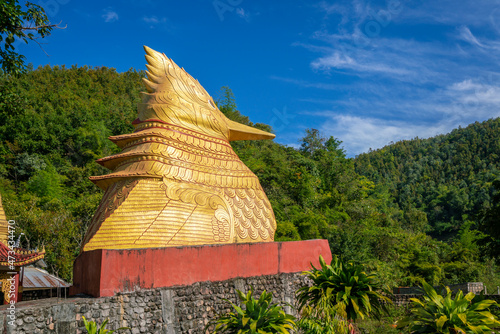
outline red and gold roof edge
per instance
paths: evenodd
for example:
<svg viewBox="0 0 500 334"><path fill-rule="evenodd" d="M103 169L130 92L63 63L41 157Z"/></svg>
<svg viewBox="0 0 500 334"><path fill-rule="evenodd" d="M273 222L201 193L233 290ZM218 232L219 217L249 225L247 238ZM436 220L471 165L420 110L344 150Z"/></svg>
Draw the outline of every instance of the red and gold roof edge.
<svg viewBox="0 0 500 334"><path fill-rule="evenodd" d="M13 263L6 262L0 261L0 265L5 266L7 266L12 265L17 267L20 266L24 266L32 264L44 258L45 254L44 252L43 254L39 254L38 256L33 257L26 260L20 261L16 261Z"/></svg>
<svg viewBox="0 0 500 334"><path fill-rule="evenodd" d="M17 255L21 256L21 259L14 255L14 261L9 261L8 254L11 249L1 242L0 243L0 265L5 266L23 266L31 264L36 262L44 258L45 254L45 250L43 247L40 251L21 249L23 248L16 248L12 249L15 253Z"/></svg>

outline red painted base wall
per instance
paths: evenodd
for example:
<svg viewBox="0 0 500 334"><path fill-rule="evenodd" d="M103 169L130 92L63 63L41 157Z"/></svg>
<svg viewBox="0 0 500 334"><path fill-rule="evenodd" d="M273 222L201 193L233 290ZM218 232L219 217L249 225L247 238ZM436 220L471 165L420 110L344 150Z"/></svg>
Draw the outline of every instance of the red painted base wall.
<svg viewBox="0 0 500 334"><path fill-rule="evenodd" d="M308 240L302 241L214 245L140 249L114 250L97 250L85 252L78 256L74 264L74 284L70 289L70 295L82 293L96 297L112 296L118 292L132 291L136 289L147 289L191 284L203 281L220 281L238 277L246 277L298 272L309 270L311 261L317 268L320 254L329 263L332 257L327 240Z"/></svg>

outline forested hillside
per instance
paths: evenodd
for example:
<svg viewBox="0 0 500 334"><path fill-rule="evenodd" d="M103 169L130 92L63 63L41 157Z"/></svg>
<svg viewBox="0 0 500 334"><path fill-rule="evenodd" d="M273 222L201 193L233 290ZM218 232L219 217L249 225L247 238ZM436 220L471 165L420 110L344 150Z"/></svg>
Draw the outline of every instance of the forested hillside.
<svg viewBox="0 0 500 334"><path fill-rule="evenodd" d="M455 235L465 223L469 224L479 222L484 212L491 207L495 190L491 183L500 177L500 118L481 123L477 122L465 128L456 129L449 134L423 140L418 138L393 144L376 151L360 155L355 159L356 171L370 180L387 188L394 198L397 205L413 218L407 222L412 228L427 232L436 237L445 238ZM429 224L424 220L426 216Z"/></svg>
<svg viewBox="0 0 500 334"><path fill-rule="evenodd" d="M258 177L272 204L278 224L277 240L327 238L335 254L375 269L388 285L411 285L423 278L436 284L481 280L492 286L500 285L499 275L491 245L498 242L499 236L495 225L500 196L492 183L498 177L497 166L499 136L498 120L476 125L474 147L460 135L465 129L429 140L414 140L420 144L414 151L413 141L401 143L351 159L347 158L340 141L332 137L326 139L315 129L305 131L299 150L269 141L232 142L237 154ZM32 248L46 245L48 268L66 279L71 279L73 259L78 255L82 238L102 195L101 191L88 180L88 176L106 173L94 160L119 151L106 137L133 131L131 123L136 117L136 110L143 73L131 70L122 74L107 68L47 67L32 70L18 78L0 76L0 188L8 218L17 220L17 233L25 232L26 238L21 238L23 246ZM231 119L252 125L249 119L240 113L230 89L224 86L218 96L218 107ZM254 124L264 130L273 130L266 124Z"/></svg>
<svg viewBox="0 0 500 334"><path fill-rule="evenodd" d="M95 159L120 151L106 137L133 131L131 121L137 117L136 104L140 101L139 93L142 89L141 78L144 74L133 70L118 74L114 69L102 68L73 67L69 68L48 66L27 73L18 78L0 77L0 186L7 217L17 221L16 233L24 232L23 246L33 248L45 245L47 251L46 260L50 270L67 279L71 279L73 259L78 255L82 236L102 196L101 191L88 180L88 176L100 174L105 170L96 163Z"/></svg>

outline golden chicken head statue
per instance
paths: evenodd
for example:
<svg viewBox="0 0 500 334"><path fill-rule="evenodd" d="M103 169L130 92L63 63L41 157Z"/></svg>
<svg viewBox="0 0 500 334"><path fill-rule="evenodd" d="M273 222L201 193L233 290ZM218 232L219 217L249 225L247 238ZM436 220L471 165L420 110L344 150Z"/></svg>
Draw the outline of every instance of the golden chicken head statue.
<svg viewBox="0 0 500 334"><path fill-rule="evenodd" d="M273 134L231 121L218 109L212 98L197 81L165 55L146 47L147 78L143 79L147 92L141 93L143 102L138 105L138 117L133 123L135 129L134 133L109 137L112 141L122 149L121 153L100 159L98 163L113 171L106 175L91 177L92 181L105 191L85 237L82 250L148 248L244 242L258 242L273 241L276 224L271 206L257 178L241 161L230 146L229 141L236 140L269 139L275 138Z"/></svg>

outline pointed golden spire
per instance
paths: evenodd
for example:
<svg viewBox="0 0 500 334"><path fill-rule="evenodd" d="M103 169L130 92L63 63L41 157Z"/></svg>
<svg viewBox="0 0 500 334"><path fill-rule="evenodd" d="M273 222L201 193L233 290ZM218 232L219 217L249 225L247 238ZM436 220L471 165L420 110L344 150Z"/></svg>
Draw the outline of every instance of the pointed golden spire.
<svg viewBox="0 0 500 334"><path fill-rule="evenodd" d="M8 222L3 208L1 194L0 195L0 242L4 243L6 246L8 242Z"/></svg>
<svg viewBox="0 0 500 334"><path fill-rule="evenodd" d="M229 120L216 106L213 99L197 80L164 54L145 46L147 66L146 77L142 79L147 91L142 93L142 102L139 106L139 121L154 120L161 120L218 138L231 141L238 140L250 140L273 139L276 135Z"/></svg>
<svg viewBox="0 0 500 334"><path fill-rule="evenodd" d="M84 238L82 250L147 248L243 242L273 242L276 224L272 208L257 178L237 156L228 142L234 140L274 139L273 134L229 120L217 107L213 99L194 78L162 53L145 47L147 63L147 78L143 79L147 92L141 92L142 102L138 104L138 117L133 123L135 132L109 138L122 149L121 153L99 159L98 163L113 171L108 174L91 177L92 181L106 192Z"/></svg>

